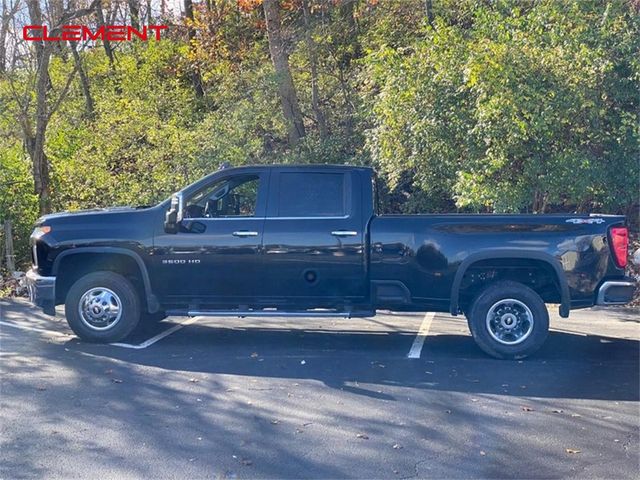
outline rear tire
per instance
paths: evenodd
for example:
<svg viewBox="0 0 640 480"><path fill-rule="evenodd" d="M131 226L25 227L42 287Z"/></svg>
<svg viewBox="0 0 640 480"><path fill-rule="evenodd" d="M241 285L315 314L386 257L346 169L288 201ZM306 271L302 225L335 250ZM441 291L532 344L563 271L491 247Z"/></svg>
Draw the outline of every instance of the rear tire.
<svg viewBox="0 0 640 480"><path fill-rule="evenodd" d="M98 271L86 275L77 280L70 288L65 301L65 309L66 317L70 327L78 337L87 342L106 343L117 342L127 337L137 325L140 319L140 301L137 291L130 281L116 273L108 271Z"/></svg>
<svg viewBox="0 0 640 480"><path fill-rule="evenodd" d="M467 314L469 328L474 339L479 347L486 353L498 359L522 359L537 351L543 344L547 338L549 326L549 318L546 306L541 297L530 288L520 283L509 281L503 281L492 284L480 292L473 301Z"/></svg>

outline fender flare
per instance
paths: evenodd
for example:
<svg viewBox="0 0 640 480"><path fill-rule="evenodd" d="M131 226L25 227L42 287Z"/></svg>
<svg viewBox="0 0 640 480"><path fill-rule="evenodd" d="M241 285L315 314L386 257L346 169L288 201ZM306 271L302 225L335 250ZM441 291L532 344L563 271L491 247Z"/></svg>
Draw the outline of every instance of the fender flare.
<svg viewBox="0 0 640 480"><path fill-rule="evenodd" d="M148 309L150 313L156 313L160 308L159 302L152 291L150 277L146 265L141 257L135 252L129 249L120 247L76 247L65 250L55 257L52 268L52 275L57 276L61 261L68 256L85 253L123 255L133 259L136 263L139 269L142 279Z"/></svg>
<svg viewBox="0 0 640 480"><path fill-rule="evenodd" d="M561 297L561 301L559 309L559 313L561 317L566 318L569 316L570 306L570 293L565 274L559 261L551 255L545 252L525 251L514 249L501 249L497 250L489 250L470 255L461 262L457 269L451 289L450 302L450 313L454 316L458 314L459 306L459 294L460 288L464 275L469 267L476 262L489 259L513 258L539 260L543 261L551 267L556 275L560 289Z"/></svg>

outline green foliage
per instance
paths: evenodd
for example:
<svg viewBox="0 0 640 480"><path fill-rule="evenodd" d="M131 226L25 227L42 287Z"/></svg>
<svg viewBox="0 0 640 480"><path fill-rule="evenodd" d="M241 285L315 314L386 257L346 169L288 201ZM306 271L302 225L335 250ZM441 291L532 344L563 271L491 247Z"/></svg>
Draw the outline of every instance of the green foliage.
<svg viewBox="0 0 640 480"><path fill-rule="evenodd" d="M414 184L435 199L445 197L454 198L458 207L476 210L501 211L542 211L551 208L623 210L638 200L639 171L638 166L638 59L640 36L638 19L623 2L613 2L605 8L598 2L548 2L541 2L525 12L519 9L476 7L471 25L449 25L439 19L435 31L425 27L424 36L410 48L382 48L367 57L368 68L380 91L373 103L375 126L370 132L369 140L375 162L395 185L402 174L411 171Z"/></svg>
<svg viewBox="0 0 640 480"><path fill-rule="evenodd" d="M19 264L29 258L28 239L37 216L37 199L33 192L33 186L28 163L24 162L22 149L20 144L16 142L6 142L0 138L0 226L7 220L11 220L13 228L15 255ZM0 246L0 251L4 250Z"/></svg>

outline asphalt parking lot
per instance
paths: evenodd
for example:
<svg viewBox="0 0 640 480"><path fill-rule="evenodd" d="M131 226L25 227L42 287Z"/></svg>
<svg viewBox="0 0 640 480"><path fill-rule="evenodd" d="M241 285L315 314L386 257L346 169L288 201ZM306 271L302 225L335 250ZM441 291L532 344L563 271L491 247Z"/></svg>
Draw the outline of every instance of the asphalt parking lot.
<svg viewBox="0 0 640 480"><path fill-rule="evenodd" d="M552 313L552 331L542 351L525 361L513 362L490 359L475 346L464 321L444 315L382 314L370 319L304 319L172 318L134 333L134 337L119 345L86 345L72 335L61 315L52 320L22 301L0 301L1 390L0 395L0 478L71 478L276 478L486 478L636 478L640 469L639 426L640 313L629 309L577 311L567 321Z"/></svg>

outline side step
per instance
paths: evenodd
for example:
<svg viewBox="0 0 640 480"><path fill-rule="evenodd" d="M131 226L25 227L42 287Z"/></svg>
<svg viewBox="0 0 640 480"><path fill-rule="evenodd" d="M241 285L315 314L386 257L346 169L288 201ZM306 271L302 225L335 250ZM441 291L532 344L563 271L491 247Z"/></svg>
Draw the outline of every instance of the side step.
<svg viewBox="0 0 640 480"><path fill-rule="evenodd" d="M357 311L353 312L349 311L319 310L291 311L267 310L189 310L187 314L192 317L198 316L211 317L303 317L335 317L344 318L367 317L374 316L376 312L370 311Z"/></svg>

